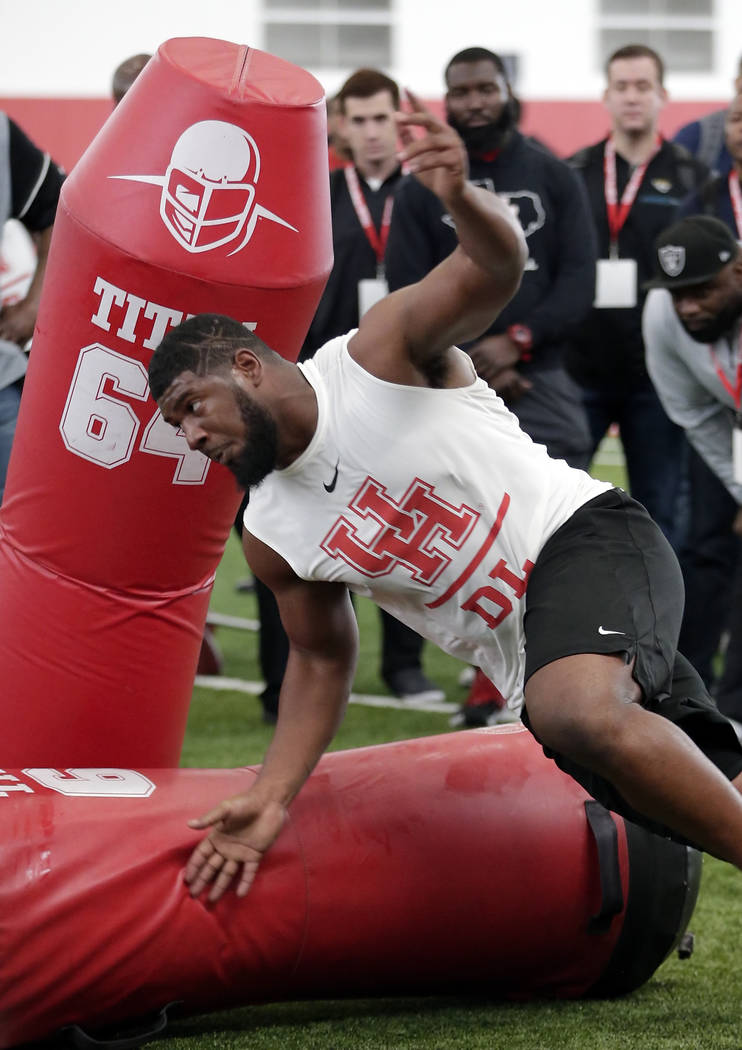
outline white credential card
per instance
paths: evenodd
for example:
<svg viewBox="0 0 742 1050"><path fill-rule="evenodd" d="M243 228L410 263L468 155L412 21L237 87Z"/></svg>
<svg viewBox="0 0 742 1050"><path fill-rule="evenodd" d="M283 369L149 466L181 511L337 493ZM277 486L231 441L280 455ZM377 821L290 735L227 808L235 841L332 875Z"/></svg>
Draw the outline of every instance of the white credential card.
<svg viewBox="0 0 742 1050"><path fill-rule="evenodd" d="M599 259L597 263L596 276L596 291L594 303L595 308L629 308L637 306L637 265L635 259Z"/></svg>
<svg viewBox="0 0 742 1050"><path fill-rule="evenodd" d="M738 484L742 484L742 428L738 426L733 427L732 440L733 480Z"/></svg>
<svg viewBox="0 0 742 1050"><path fill-rule="evenodd" d="M358 286L358 298L359 318L363 316L370 308L386 296L389 292L387 281L383 278L371 278L360 280Z"/></svg>

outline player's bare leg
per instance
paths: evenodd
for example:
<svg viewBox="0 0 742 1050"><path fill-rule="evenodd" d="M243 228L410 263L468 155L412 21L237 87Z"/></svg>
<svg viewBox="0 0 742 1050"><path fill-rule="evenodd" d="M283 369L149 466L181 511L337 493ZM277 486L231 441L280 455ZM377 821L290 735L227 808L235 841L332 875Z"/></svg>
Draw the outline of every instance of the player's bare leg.
<svg viewBox="0 0 742 1050"><path fill-rule="evenodd" d="M671 828L709 852L742 868L742 773L731 783L702 753L683 731L666 719L640 707L640 688L631 676L631 669L620 656L582 654L562 658L534 672L525 689L527 712L533 729L542 743L610 781L630 806L654 821Z"/></svg>

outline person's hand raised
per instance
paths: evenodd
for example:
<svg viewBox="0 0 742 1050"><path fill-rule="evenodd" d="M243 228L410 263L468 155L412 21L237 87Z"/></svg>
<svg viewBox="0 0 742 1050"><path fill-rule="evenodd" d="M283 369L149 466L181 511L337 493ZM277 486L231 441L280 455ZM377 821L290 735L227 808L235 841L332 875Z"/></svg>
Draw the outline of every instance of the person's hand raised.
<svg viewBox="0 0 742 1050"><path fill-rule="evenodd" d="M397 120L402 148L399 157L409 172L434 193L444 202L457 196L462 190L468 176L468 158L461 138L453 128L433 115L410 90L406 94L412 111L397 113ZM424 134L418 137L413 131L415 127L424 129Z"/></svg>

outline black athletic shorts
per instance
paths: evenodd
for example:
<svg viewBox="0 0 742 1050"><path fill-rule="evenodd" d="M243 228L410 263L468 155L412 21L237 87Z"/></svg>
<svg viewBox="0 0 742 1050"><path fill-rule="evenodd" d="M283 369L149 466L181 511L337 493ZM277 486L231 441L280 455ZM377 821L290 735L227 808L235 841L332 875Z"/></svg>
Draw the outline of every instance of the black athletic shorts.
<svg viewBox="0 0 742 1050"><path fill-rule="evenodd" d="M683 613L684 591L679 565L670 545L644 508L620 489L613 489L586 503L545 543L528 580L524 621L526 654L525 681L538 669L562 657L582 653L619 654L634 665L633 676L642 690L642 705L678 725L730 780L742 772L742 747L732 726L716 707L692 665L675 651ZM604 805L653 830L666 834L666 829L655 826L629 808L611 784L565 757L545 748L545 753ZM525 708L522 721L531 729Z"/></svg>

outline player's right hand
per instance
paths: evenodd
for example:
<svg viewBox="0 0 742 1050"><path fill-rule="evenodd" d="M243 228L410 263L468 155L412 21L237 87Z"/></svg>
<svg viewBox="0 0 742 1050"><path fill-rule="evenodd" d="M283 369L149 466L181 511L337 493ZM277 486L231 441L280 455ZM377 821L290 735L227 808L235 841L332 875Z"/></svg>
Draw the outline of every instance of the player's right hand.
<svg viewBox="0 0 742 1050"><path fill-rule="evenodd" d="M211 831L194 850L185 869L184 878L192 896L197 897L211 883L208 901L216 903L235 880L237 897L244 897L250 889L263 856L277 838L287 818L286 808L278 802L261 799L257 793L247 793L226 800L202 816L188 822L190 827L196 829L211 827Z"/></svg>
<svg viewBox="0 0 742 1050"><path fill-rule="evenodd" d="M396 115L400 139L404 148L398 156L416 178L445 202L451 194L461 192L468 175L468 159L463 142L457 132L449 125L432 114L411 91L407 90L406 94L412 108L412 112L401 112ZM413 130L416 126L425 130L422 136L416 137Z"/></svg>

